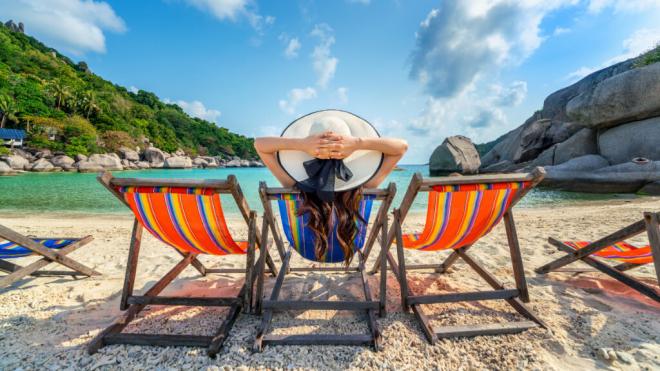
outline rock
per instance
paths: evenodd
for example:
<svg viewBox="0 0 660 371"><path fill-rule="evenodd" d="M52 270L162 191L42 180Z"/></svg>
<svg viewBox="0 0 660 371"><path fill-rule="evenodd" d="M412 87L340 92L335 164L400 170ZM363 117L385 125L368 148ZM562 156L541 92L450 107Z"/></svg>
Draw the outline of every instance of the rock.
<svg viewBox="0 0 660 371"><path fill-rule="evenodd" d="M144 159L152 165L152 167L156 164L160 163L160 164L164 163L165 157L164 153L159 149L155 147L149 147L144 150L143 155Z"/></svg>
<svg viewBox="0 0 660 371"><path fill-rule="evenodd" d="M149 169L151 167L149 163L145 161L139 161L135 163L135 164L138 169Z"/></svg>
<svg viewBox="0 0 660 371"><path fill-rule="evenodd" d="M15 174L15 172L13 168L10 165L3 161L0 161L0 175L11 175Z"/></svg>
<svg viewBox="0 0 660 371"><path fill-rule="evenodd" d="M186 156L186 153L181 149L177 149L174 153L173 155L175 156L184 157Z"/></svg>
<svg viewBox="0 0 660 371"><path fill-rule="evenodd" d="M660 196L660 181L656 181L658 182L652 182L648 183L638 190L638 193L646 195L656 196Z"/></svg>
<svg viewBox="0 0 660 371"><path fill-rule="evenodd" d="M102 167L103 169L112 171L117 170L123 170L123 167L119 158L115 153L111 153L109 154L94 154L89 157L87 161L98 165Z"/></svg>
<svg viewBox="0 0 660 371"><path fill-rule="evenodd" d="M201 167L204 168L208 166L208 162L204 159L199 157L196 157L196 158L192 160L192 164L197 167Z"/></svg>
<svg viewBox="0 0 660 371"><path fill-rule="evenodd" d="M192 168L192 161L189 157L171 156L173 157L166 158L165 161L165 167L168 168Z"/></svg>
<svg viewBox="0 0 660 371"><path fill-rule="evenodd" d="M89 158L86 155L82 154L78 154L75 156L75 160L76 162L83 161L87 160Z"/></svg>
<svg viewBox="0 0 660 371"><path fill-rule="evenodd" d="M36 153L35 156L37 159L46 158L50 158L53 156L51 151L48 149L43 149Z"/></svg>
<svg viewBox="0 0 660 371"><path fill-rule="evenodd" d="M504 160L497 163L488 166L482 169L481 168L482 172L504 172L509 171L516 166L514 165L512 161L506 160Z"/></svg>
<svg viewBox="0 0 660 371"><path fill-rule="evenodd" d="M99 172L104 171L104 167L99 164L92 162L88 160L82 160L84 161L75 162L74 167L78 169L79 172L84 173L95 172Z"/></svg>
<svg viewBox="0 0 660 371"><path fill-rule="evenodd" d="M29 162L28 159L18 155L10 155L12 156L7 156L3 157L3 160L14 170L22 170L27 169L25 168L29 166Z"/></svg>
<svg viewBox="0 0 660 371"><path fill-rule="evenodd" d="M48 159L44 158L40 158L29 166L29 170L37 172L48 172L55 171L55 167L54 166Z"/></svg>
<svg viewBox="0 0 660 371"><path fill-rule="evenodd" d="M597 155L587 155L575 158L556 166L550 166L544 167L548 173L555 171L591 171L602 168L608 167L611 164L604 157Z"/></svg>
<svg viewBox="0 0 660 371"><path fill-rule="evenodd" d="M629 123L612 128L600 134L598 141L598 146L599 152L613 164L628 162L637 157L643 157L655 161L660 159L660 144L658 143L660 136L660 117L653 118Z"/></svg>
<svg viewBox="0 0 660 371"><path fill-rule="evenodd" d="M225 166L228 167L240 167L241 165L241 161L238 159L233 159L225 163Z"/></svg>
<svg viewBox="0 0 660 371"><path fill-rule="evenodd" d="M118 150L121 159L123 159L134 162L139 161L140 159L138 152L129 148L125 147L120 147Z"/></svg>
<svg viewBox="0 0 660 371"><path fill-rule="evenodd" d="M12 151L14 155L22 157L30 161L34 160L35 158L31 153L25 150L18 148L13 148Z"/></svg>
<svg viewBox="0 0 660 371"><path fill-rule="evenodd" d="M264 167L264 165L261 161L255 160L250 160L249 162L249 166L252 167Z"/></svg>
<svg viewBox="0 0 660 371"><path fill-rule="evenodd" d="M660 115L660 100L651 98L660 96L660 64L655 63L644 67L635 68L611 77L600 82L592 89L585 91L571 99L566 106L567 115L586 127L597 128L606 128L627 122L640 120Z"/></svg>
<svg viewBox="0 0 660 371"><path fill-rule="evenodd" d="M571 159L590 154L598 154L596 134L595 130L584 128L576 133L566 140L552 146L541 153L532 163L536 166L548 166L561 164Z"/></svg>
<svg viewBox="0 0 660 371"><path fill-rule="evenodd" d="M241 159L240 161L239 159L240 166L243 167L250 167L250 161Z"/></svg>
<svg viewBox="0 0 660 371"><path fill-rule="evenodd" d="M72 168L72 167L75 162L71 157L64 155L59 155L52 158L51 161L54 166L58 166L63 168L66 169Z"/></svg>
<svg viewBox="0 0 660 371"><path fill-rule="evenodd" d="M450 173L457 172L463 174L476 174L481 164L480 158L475 146L469 138L462 136L452 136L445 139L442 144L437 147L432 154L429 161L429 168L431 176L442 175L446 175Z"/></svg>

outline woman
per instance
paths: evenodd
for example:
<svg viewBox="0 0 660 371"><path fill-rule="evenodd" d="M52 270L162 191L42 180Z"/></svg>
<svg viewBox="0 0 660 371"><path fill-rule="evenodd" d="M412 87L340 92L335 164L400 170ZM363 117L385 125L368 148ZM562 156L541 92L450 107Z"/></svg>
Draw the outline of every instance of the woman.
<svg viewBox="0 0 660 371"><path fill-rule="evenodd" d="M362 188L377 188L392 170L407 150L407 144L403 139L381 138L368 122L348 112L326 109L300 118L287 127L281 137L264 137L255 139L255 147L263 162L284 187L297 187L303 192L303 205L299 213L309 213L307 227L314 233L315 253L318 260L328 250L328 237L336 223L337 235L346 265L350 264L355 249L354 242L358 232L358 222L365 222L358 211L362 197Z"/></svg>

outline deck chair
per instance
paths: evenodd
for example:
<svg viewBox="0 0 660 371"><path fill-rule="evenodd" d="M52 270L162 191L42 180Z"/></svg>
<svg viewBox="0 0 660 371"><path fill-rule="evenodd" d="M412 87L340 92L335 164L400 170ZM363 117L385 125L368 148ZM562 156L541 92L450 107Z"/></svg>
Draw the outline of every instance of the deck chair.
<svg viewBox="0 0 660 371"><path fill-rule="evenodd" d="M395 241L398 261L387 251L388 260L400 284L402 305L406 313L411 308L429 342L433 344L440 338L517 333L536 326L546 327L544 323L522 303L529 301L522 260L513 217L512 208L523 196L543 179L545 172L539 167L529 174L510 174L454 177L424 178L418 173L413 176L400 207L394 210L393 226L388 237L388 247ZM528 320L515 322L468 326L447 326L433 329L421 306L427 304L488 300L503 299ZM406 271L414 269L433 269L438 273L445 272L460 258L490 285L495 290L435 295L416 295L409 290ZM516 288L507 288L467 252L478 240L490 232L502 219L504 220L515 280ZM429 193L425 227L421 233L402 235L402 224L419 192ZM447 250L452 252L442 264L406 265L404 252L408 249L430 252ZM371 272L378 271L377 266Z"/></svg>
<svg viewBox="0 0 660 371"><path fill-rule="evenodd" d="M587 264L596 270L606 274L657 302L660 302L660 290L644 283L624 272L647 264L654 263L658 286L660 286L660 213L645 212L643 219L632 224L594 242L582 241L561 241L551 237L548 242L567 254L562 257L536 269L537 273L544 274L554 271L580 273L590 271L584 268L561 268L567 265L579 260ZM647 232L649 244L641 247L637 247L624 241L645 231ZM603 263L600 259L607 261L620 263L614 266Z"/></svg>
<svg viewBox="0 0 660 371"><path fill-rule="evenodd" d="M4 226L0 225L0 271L8 273L0 279L0 288L5 288L27 276L72 276L70 277L100 275L100 273L68 257L68 254L87 244L93 240L93 236L86 236L82 238L51 238L37 238L25 236ZM24 267L6 260L29 256L42 256L38 260ZM71 269L60 271L39 270L51 263L56 263Z"/></svg>
<svg viewBox="0 0 660 371"><path fill-rule="evenodd" d="M355 242L357 266L289 267L293 250L307 260L317 263L339 263L344 261L344 255L336 239L336 232L330 237L328 250L322 259L317 259L315 255L313 234L306 228L307 215L297 215L302 202L302 196L297 190L290 188L268 188L265 183L261 183L259 191L264 208L264 224L262 228L261 245L266 246L270 229L277 249L282 259L282 265L268 301L262 300L264 277L265 248L260 253L258 264L257 291L257 313L263 312L262 322L259 328L253 348L254 351L261 351L265 345L371 345L377 350L381 350L381 335L375 319L376 310L380 316L385 316L386 280L385 274L380 276L379 300L374 300L366 278L365 263L380 232L381 244L387 235L387 212L396 191L395 185L391 183L386 189L372 189L364 190L359 212L368 223L374 201L381 200L381 205L367 240L367 224L359 222L359 232ZM370 333L350 335L344 334L323 334L279 335L268 334L274 311L292 311L295 310L341 310L365 312ZM279 300L279 295L286 275L290 272L356 272L360 275L365 299L360 301ZM278 229L271 205L271 201L277 201L283 230L290 247L286 250ZM385 254L381 254L378 261L385 273L387 262Z"/></svg>
<svg viewBox="0 0 660 371"><path fill-rule="evenodd" d="M105 345L116 344L167 346L189 346L206 347L208 356L214 357L222 346L241 310L249 311L252 306L253 283L255 278L254 262L258 231L256 225L256 212L250 210L235 176L231 175L225 180L189 180L114 178L108 171L97 178L109 191L131 209L135 216L124 283L119 308L126 312L111 325L96 336L88 345L87 351L92 354ZM213 336L125 333L121 331L148 305L193 306L213 306L230 307L224 321ZM245 273L245 282L236 297L183 297L159 296L157 295L190 264L204 276L210 273ZM142 295L135 295L133 291L142 236L144 228L159 240L175 249L184 258ZM231 194L248 226L248 241L235 241L228 230L220 194ZM246 267L242 269L208 269L196 257L201 254L215 255L246 254ZM267 261L273 275L276 269L269 256Z"/></svg>

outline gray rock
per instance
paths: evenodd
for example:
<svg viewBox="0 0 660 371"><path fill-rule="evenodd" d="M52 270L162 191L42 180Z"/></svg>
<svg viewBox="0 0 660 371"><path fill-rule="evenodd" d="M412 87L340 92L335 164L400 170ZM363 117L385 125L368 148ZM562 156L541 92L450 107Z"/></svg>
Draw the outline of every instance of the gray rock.
<svg viewBox="0 0 660 371"><path fill-rule="evenodd" d="M177 149L174 153L173 155L175 156L184 157L186 156L186 153L181 149Z"/></svg>
<svg viewBox="0 0 660 371"><path fill-rule="evenodd" d="M643 157L655 161L660 159L660 117L656 117L648 119L629 123L612 128L600 134L598 141L599 152L613 164L629 162L636 157Z"/></svg>
<svg viewBox="0 0 660 371"><path fill-rule="evenodd" d="M10 165L3 161L0 161L0 175L11 175L15 174L15 172L13 168Z"/></svg>
<svg viewBox="0 0 660 371"><path fill-rule="evenodd" d="M135 163L135 164L138 169L149 169L151 167L149 163L150 162L143 161L139 161Z"/></svg>
<svg viewBox="0 0 660 371"><path fill-rule="evenodd" d="M597 155L586 155L584 156L578 157L565 162L559 165L554 166L550 166L544 167L549 175L552 172L558 172L587 171L591 171L602 168L608 167L611 164L604 157Z"/></svg>
<svg viewBox="0 0 660 371"><path fill-rule="evenodd" d="M121 159L123 159L134 162L139 161L140 158L138 152L132 149L125 147L120 147L118 150Z"/></svg>
<svg viewBox="0 0 660 371"><path fill-rule="evenodd" d="M598 128L608 128L622 123L644 119L660 115L660 99L652 99L660 95L660 64L656 63L644 67L632 69L604 80L597 84L593 89L587 90L571 99L566 106L567 115L586 127Z"/></svg>
<svg viewBox="0 0 660 371"><path fill-rule="evenodd" d="M660 196L660 181L655 181L657 182L652 182L648 183L641 188L638 192L638 193L646 195L659 196Z"/></svg>
<svg viewBox="0 0 660 371"><path fill-rule="evenodd" d="M23 170L30 165L28 159L18 155L11 155L3 158L4 161L14 170Z"/></svg>
<svg viewBox="0 0 660 371"><path fill-rule="evenodd" d="M192 165L192 161L189 157L171 156L173 157L166 158L165 161L165 167L168 168L192 168L193 164Z"/></svg>
<svg viewBox="0 0 660 371"><path fill-rule="evenodd" d="M240 160L239 160L241 168L242 167L250 167L250 161L246 160L242 160L244 159Z"/></svg>
<svg viewBox="0 0 660 371"><path fill-rule="evenodd" d="M239 159L233 159L225 163L225 166L228 167L241 167L241 160Z"/></svg>
<svg viewBox="0 0 660 371"><path fill-rule="evenodd" d="M493 164L481 169L482 172L492 173L493 172L505 172L510 171L515 168L515 164L511 161L507 160L504 160L497 163Z"/></svg>
<svg viewBox="0 0 660 371"><path fill-rule="evenodd" d="M82 160L84 161L75 162L74 167L78 169L79 172L84 173L95 172L99 172L104 171L104 167L96 163L92 162L88 160Z"/></svg>
<svg viewBox="0 0 660 371"><path fill-rule="evenodd" d="M596 134L595 130L584 128L576 133L566 140L556 145L554 155L553 165L561 164L572 159L586 155L598 153Z"/></svg>
<svg viewBox="0 0 660 371"><path fill-rule="evenodd" d="M249 162L249 166L252 167L264 167L264 165L261 161L255 160L250 160Z"/></svg>
<svg viewBox="0 0 660 371"><path fill-rule="evenodd" d="M429 161L429 168L431 176L444 175L455 172L463 174L476 174L481 164L480 158L475 146L469 138L462 136L452 136L445 139L442 144L437 147L432 154Z"/></svg>
<svg viewBox="0 0 660 371"><path fill-rule="evenodd" d="M54 166L48 159L44 158L40 158L30 165L29 170L36 172L49 172L54 171L56 170Z"/></svg>
<svg viewBox="0 0 660 371"><path fill-rule="evenodd" d="M154 167L154 164L160 164L164 163L165 157L164 152L159 149L155 147L149 147L144 150L143 155L144 159L148 162Z"/></svg>
<svg viewBox="0 0 660 371"><path fill-rule="evenodd" d="M197 167L201 167L204 168L208 166L208 161L200 157L196 157L196 158L192 160L192 162L193 166Z"/></svg>
<svg viewBox="0 0 660 371"><path fill-rule="evenodd" d="M77 154L75 157L75 162L84 161L88 159L88 156L87 156L83 154Z"/></svg>
<svg viewBox="0 0 660 371"><path fill-rule="evenodd" d="M532 163L535 166L550 166L554 165L555 157L555 152L557 148L557 144L555 144L541 153Z"/></svg>
<svg viewBox="0 0 660 371"><path fill-rule="evenodd" d="M52 158L51 161L54 166L63 167L61 168L68 169L72 167L72 166L75 162L71 157L64 155L59 155Z"/></svg>
<svg viewBox="0 0 660 371"><path fill-rule="evenodd" d="M43 149L41 150L35 154L35 158L39 159L44 158L46 158L47 159L52 157L53 156L52 152L48 149Z"/></svg>
<svg viewBox="0 0 660 371"><path fill-rule="evenodd" d="M90 156L87 161L98 165L102 167L103 169L112 171L117 170L123 170L123 165L122 167L121 161L117 155L113 153L108 154L94 154Z"/></svg>
<svg viewBox="0 0 660 371"><path fill-rule="evenodd" d="M638 191L647 184L660 181L660 161L652 162L642 165L631 163L603 167L590 171L586 169L566 169L566 165L577 159L575 159L561 165L546 168L547 175L542 184L549 187L572 191L596 193L634 193ZM558 169L564 166L564 171Z"/></svg>
<svg viewBox="0 0 660 371"><path fill-rule="evenodd" d="M10 151L12 151L14 155L22 157L30 161L34 160L35 158L31 153L25 150L19 148L15 148Z"/></svg>

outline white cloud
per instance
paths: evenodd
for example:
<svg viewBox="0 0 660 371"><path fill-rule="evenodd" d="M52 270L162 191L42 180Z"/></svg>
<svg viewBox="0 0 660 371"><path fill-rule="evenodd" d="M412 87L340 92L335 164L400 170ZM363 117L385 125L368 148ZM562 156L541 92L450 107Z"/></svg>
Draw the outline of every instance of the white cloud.
<svg viewBox="0 0 660 371"><path fill-rule="evenodd" d="M599 65L598 66L590 67L583 66L572 72L567 77L568 80L575 80L584 77L591 73L601 69L637 56L655 47L660 44L660 28L654 29L640 29L636 31L629 37L622 42L622 52L606 60Z"/></svg>
<svg viewBox="0 0 660 371"><path fill-rule="evenodd" d="M221 116L221 112L219 110L211 109L206 108L202 102L195 100L189 102L181 100L173 101L164 98L164 102L170 104L174 103L183 109L183 111L187 113L191 116L217 123L217 119Z"/></svg>
<svg viewBox="0 0 660 371"><path fill-rule="evenodd" d="M242 17L246 19L257 33L261 34L266 26L272 25L275 21L275 17L269 15L265 16L260 15L257 9L256 4L249 0L184 0L184 1L202 11L207 12L219 20L227 20L235 21Z"/></svg>
<svg viewBox="0 0 660 371"><path fill-rule="evenodd" d="M519 64L533 52L541 43L540 24L546 14L575 0L530 0L526 1L508 0L481 0L467 1L453 0L443 2L441 8L432 10L422 22L416 36L416 45L411 56L410 76L422 83L427 93L436 98L456 96L482 76L506 66Z"/></svg>
<svg viewBox="0 0 660 371"><path fill-rule="evenodd" d="M553 32L553 36L557 36L571 32L571 29L569 28L560 27L556 27Z"/></svg>
<svg viewBox="0 0 660 371"><path fill-rule="evenodd" d="M344 87L339 87L337 90L337 96L341 104L345 104L348 103L349 98L348 97L348 88Z"/></svg>
<svg viewBox="0 0 660 371"><path fill-rule="evenodd" d="M319 42L315 47L312 54L313 68L317 75L317 85L324 89L334 76L336 69L339 60L331 54L330 48L335 42L332 28L324 23L316 24L310 35L318 38Z"/></svg>
<svg viewBox="0 0 660 371"><path fill-rule="evenodd" d="M140 89L134 86L130 86L128 89L128 91L132 93L137 94Z"/></svg>
<svg viewBox="0 0 660 371"><path fill-rule="evenodd" d="M636 12L660 8L660 1L656 0L589 0L588 7L588 11L591 13L598 13L608 8L612 8L616 12Z"/></svg>
<svg viewBox="0 0 660 371"><path fill-rule="evenodd" d="M297 105L303 101L311 99L316 97L317 93L315 89L311 87L304 88L295 88L291 90L288 94L287 100L279 100L279 106L281 110L289 114L292 114L296 111Z"/></svg>
<svg viewBox="0 0 660 371"><path fill-rule="evenodd" d="M89 51L101 53L106 52L105 37L104 31L121 33L127 30L124 21L118 16L107 2L101 1L66 0L52 0L48 1L30 0L0 0L0 12L4 21L12 18L16 23L23 22L27 33L36 37L48 45L79 55Z"/></svg>
<svg viewBox="0 0 660 371"><path fill-rule="evenodd" d="M284 43L285 47L284 54L287 58L291 59L296 58L301 47L301 43L297 37L290 37L285 33L283 33L277 38Z"/></svg>

